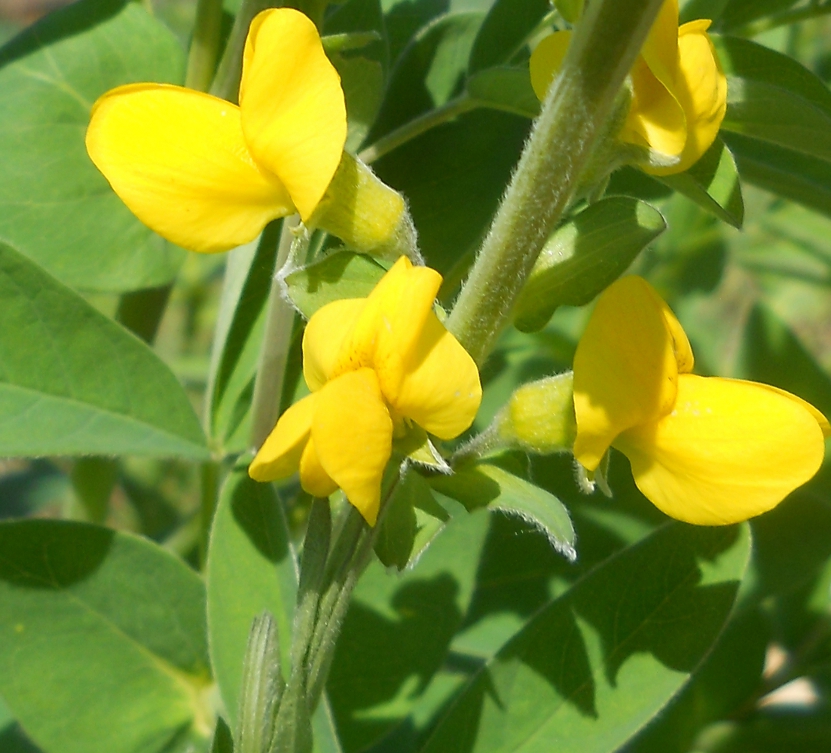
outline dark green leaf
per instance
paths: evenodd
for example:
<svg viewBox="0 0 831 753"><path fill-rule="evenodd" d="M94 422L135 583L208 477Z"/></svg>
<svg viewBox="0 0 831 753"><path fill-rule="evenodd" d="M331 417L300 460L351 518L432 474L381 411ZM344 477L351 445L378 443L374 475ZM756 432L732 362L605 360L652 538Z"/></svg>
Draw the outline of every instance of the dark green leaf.
<svg viewBox="0 0 831 753"><path fill-rule="evenodd" d="M734 159L722 140L717 138L708 151L691 167L687 171L673 175L661 176L659 180L693 201L704 209L723 221L737 228L741 228L744 216L744 207L739 176Z"/></svg>
<svg viewBox="0 0 831 753"><path fill-rule="evenodd" d="M423 748L424 753L452 750L467 753L493 751L611 753L643 727L683 685L716 640L731 609L748 560L750 539L747 528L704 529L674 524L665 527L601 565L535 616L476 674Z"/></svg>
<svg viewBox="0 0 831 753"><path fill-rule="evenodd" d="M686 753L694 748L695 739L705 726L731 714L756 692L760 685L770 636L768 618L758 609L746 609L733 616L713 649L691 681L665 711L634 740L623 749L623 753Z"/></svg>
<svg viewBox="0 0 831 753"><path fill-rule="evenodd" d="M337 648L328 687L345 751L364 750L375 742L396 753L415 750L415 740L461 682L458 670L445 664L449 645L471 601L480 553L488 530L488 515L479 512L454 517L423 555L415 568L399 575L387 572L380 562L374 560L358 583Z"/></svg>
<svg viewBox="0 0 831 753"><path fill-rule="evenodd" d="M0 692L28 733L48 753L150 753L179 750L188 743L204 749L211 731L206 692L210 681L204 620L205 592L200 578L181 561L145 539L83 524L39 520L0 523Z"/></svg>
<svg viewBox="0 0 831 753"><path fill-rule="evenodd" d="M737 376L774 385L793 393L812 404L827 416L831 414L831 379L800 342L790 328L770 310L758 303L748 317Z"/></svg>
<svg viewBox="0 0 831 753"><path fill-rule="evenodd" d="M730 29L742 26L754 20L786 10L796 4L797 0L728 0L722 14L722 28Z"/></svg>
<svg viewBox="0 0 831 753"><path fill-rule="evenodd" d="M211 747L210 753L233 753L234 749L231 730L225 721L221 718L218 718Z"/></svg>
<svg viewBox="0 0 831 753"><path fill-rule="evenodd" d="M469 68L471 74L483 69L509 62L520 52L527 42L528 38L551 8L549 0L497 0L493 4L478 32L470 55Z"/></svg>
<svg viewBox="0 0 831 753"><path fill-rule="evenodd" d="M94 309L79 296L9 247L0 243L0 297L3 301L0 347L4 355L0 371L0 455L11 456L91 454L110 455L126 453L146 455L205 458L208 454L200 426L186 394L170 371L143 342Z"/></svg>
<svg viewBox="0 0 831 753"><path fill-rule="evenodd" d="M367 296L384 274L386 270L370 257L350 252L338 252L325 257L320 261L291 273L284 279L291 300L306 318L310 318L319 308L333 301L345 298L362 298Z"/></svg>
<svg viewBox="0 0 831 753"><path fill-rule="evenodd" d="M724 140L735 158L742 179L783 197L793 200L827 215L831 215L831 161L813 158L795 151L733 133L723 133Z"/></svg>
<svg viewBox="0 0 831 753"><path fill-rule="evenodd" d="M520 518L543 533L554 548L570 560L574 560L577 556L574 548L575 534L568 511L556 497L543 489L494 465L483 463L468 468L464 466L451 476L437 476L431 479L432 486L440 492L460 502L470 510L482 507Z"/></svg>
<svg viewBox="0 0 831 753"><path fill-rule="evenodd" d="M68 284L87 289L122 291L165 284L175 276L183 253L146 228L121 202L88 158L83 142L92 104L101 94L118 85L141 81L180 82L183 70L183 54L172 33L137 3L120 0L82 0L43 19L0 50L0 161L3 165L3 179L0 185L0 235Z"/></svg>
<svg viewBox="0 0 831 753"><path fill-rule="evenodd" d="M728 76L728 103L727 112L721 126L725 130L751 137L812 156L827 160L831 159L831 93L820 79L789 57L744 39L720 38L718 42L719 58Z"/></svg>
<svg viewBox="0 0 831 753"><path fill-rule="evenodd" d="M371 35L374 39L360 48L358 55L341 54L333 57L333 61L340 74L346 100L349 126L346 149L353 152L359 148L373 124L378 113L383 95L389 63L387 46L384 39L385 30L380 0L350 0L327 14L325 29L327 33L358 35Z"/></svg>
<svg viewBox="0 0 831 753"><path fill-rule="evenodd" d="M611 197L592 204L556 230L544 247L515 307L515 324L521 331L535 331L543 328L560 305L582 306L589 302L627 269L638 254L666 228L662 214L648 204L628 197Z"/></svg>
<svg viewBox="0 0 831 753"><path fill-rule="evenodd" d="M540 104L532 88L527 67L522 68L504 67L495 67L478 71L467 80L467 91L472 100L480 106L501 110L529 118L535 118L539 113Z"/></svg>
<svg viewBox="0 0 831 753"><path fill-rule="evenodd" d="M442 105L461 91L473 42L484 16L480 13L451 13L436 18L417 35L406 48L392 73L378 118L371 132L370 142L424 113Z"/></svg>
<svg viewBox="0 0 831 753"><path fill-rule="evenodd" d="M709 753L816 753L831 749L831 715L825 707L813 713L798 706L760 713L744 724L727 722L707 730L700 740L700 749Z"/></svg>

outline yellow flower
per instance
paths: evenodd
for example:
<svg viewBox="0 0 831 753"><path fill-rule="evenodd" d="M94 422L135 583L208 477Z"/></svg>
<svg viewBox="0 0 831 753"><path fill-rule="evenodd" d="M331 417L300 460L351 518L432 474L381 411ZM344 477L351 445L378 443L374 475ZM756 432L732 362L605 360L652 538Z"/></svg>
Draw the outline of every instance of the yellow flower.
<svg viewBox="0 0 831 753"><path fill-rule="evenodd" d="M574 357L574 402L577 425L573 454L584 467L593 472L611 445L629 457L636 485L657 507L673 518L700 525L721 525L745 520L768 510L816 473L824 457L824 436L831 434L828 420L810 404L778 388L749 381L692 375L693 355L686 334L666 304L644 279L631 275L616 282L600 296Z"/></svg>
<svg viewBox="0 0 831 753"><path fill-rule="evenodd" d="M347 127L345 104L338 74L325 55L315 24L300 12L283 8L263 11L252 22L245 48L239 107L207 94L171 85L144 83L119 87L103 95L94 105L85 143L90 156L123 201L140 220L167 239L183 247L202 252L224 251L254 239L268 221L298 212L304 221L312 215L336 172L342 156Z"/></svg>
<svg viewBox="0 0 831 753"><path fill-rule="evenodd" d="M660 175L682 172L694 164L707 150L715 139L726 111L727 83L707 31L711 22L707 20L697 20L678 26L678 0L666 0L631 71L632 99L628 116L618 136L624 142L650 148L663 155L680 158L677 163L666 167L644 166L645 172ZM538 97L542 100L565 54L570 38L570 32L558 32L542 40L532 55L530 65L532 84Z"/></svg>
<svg viewBox="0 0 831 753"><path fill-rule="evenodd" d="M258 482L284 478L299 470L301 484L308 493L324 498L340 487L370 525L375 523L379 511L382 475L391 455L393 436L402 436L413 423L441 439L453 439L472 424L482 396L477 368L471 357L439 321L432 309L442 276L427 267L415 267L402 256L365 299L343 299L322 307L310 318L303 338L304 378L312 393L287 410L250 465L249 474Z"/></svg>

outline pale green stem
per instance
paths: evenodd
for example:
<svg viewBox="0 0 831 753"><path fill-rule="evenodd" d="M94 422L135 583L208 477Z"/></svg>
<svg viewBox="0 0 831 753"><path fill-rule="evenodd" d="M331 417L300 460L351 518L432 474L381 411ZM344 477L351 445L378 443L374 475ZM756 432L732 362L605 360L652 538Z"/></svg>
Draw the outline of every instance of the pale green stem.
<svg viewBox="0 0 831 753"><path fill-rule="evenodd" d="M361 152L358 157L364 164L369 164L414 138L437 126L450 121L463 114L481 105L466 94L462 94L458 97L449 101L441 107L426 112L387 134Z"/></svg>
<svg viewBox="0 0 831 753"><path fill-rule="evenodd" d="M244 47L251 21L259 12L267 8L283 4L277 0L243 0L235 19L230 34L210 88L210 93L216 96L233 102L237 101L242 69L242 62Z"/></svg>
<svg viewBox="0 0 831 753"><path fill-rule="evenodd" d="M559 73L549 90L513 177L471 271L446 324L479 365L484 361L510 317L512 307L545 242L560 221L578 184L581 172L612 111L619 91L661 6L662 0L596 0L587 5L585 14L575 29L572 41Z"/></svg>
<svg viewBox="0 0 831 753"><path fill-rule="evenodd" d="M189 51L185 83L186 87L202 91L208 91L213 78L219 52L222 18L222 0L198 0L196 12L196 17Z"/></svg>
<svg viewBox="0 0 831 753"><path fill-rule="evenodd" d="M288 258L294 237L293 230L300 221L294 216L284 219L275 264L275 273L269 295L263 341L252 401L252 417L250 441L252 447L259 448L276 423L279 413L284 376L292 334L292 327L295 311L288 301L284 298L279 273Z"/></svg>

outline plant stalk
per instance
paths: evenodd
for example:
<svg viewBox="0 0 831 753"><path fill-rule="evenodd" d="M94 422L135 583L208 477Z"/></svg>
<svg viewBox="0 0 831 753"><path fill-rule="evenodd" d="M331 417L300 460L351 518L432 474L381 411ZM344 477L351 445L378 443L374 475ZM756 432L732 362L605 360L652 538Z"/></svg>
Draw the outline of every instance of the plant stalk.
<svg viewBox="0 0 831 753"><path fill-rule="evenodd" d="M613 109L619 91L662 4L662 0L597 0L587 4L559 73L550 87L514 175L447 323L447 327L481 366L510 318L512 308L544 244L560 221L578 184L582 170Z"/></svg>
<svg viewBox="0 0 831 753"><path fill-rule="evenodd" d="M300 220L295 216L284 219L275 264L275 275L272 281L268 302L262 347L252 401L252 419L250 441L252 447L259 448L276 423L279 413L285 371L292 334L292 327L295 311L288 301L284 299L279 273L288 258L294 237L293 230Z"/></svg>
<svg viewBox="0 0 831 753"><path fill-rule="evenodd" d="M198 0L196 12L196 16L188 58L185 86L189 88L208 92L213 78L219 52L222 18L222 0Z"/></svg>

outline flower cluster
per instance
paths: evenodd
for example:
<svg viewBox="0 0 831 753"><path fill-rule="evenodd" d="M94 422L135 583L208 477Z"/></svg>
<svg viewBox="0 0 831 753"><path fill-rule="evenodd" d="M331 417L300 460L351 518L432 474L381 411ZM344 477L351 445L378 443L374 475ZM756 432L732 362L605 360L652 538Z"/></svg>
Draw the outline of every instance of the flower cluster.
<svg viewBox="0 0 831 753"><path fill-rule="evenodd" d="M650 149L660 154L678 160L667 166L642 166L646 172L660 175L685 171L705 153L715 139L726 111L727 83L707 31L710 20L697 20L678 26L678 0L665 0L630 74L632 98L627 117L618 137L621 141ZM571 32L563 31L547 36L535 49L530 62L532 83L537 96L542 99L561 64L570 40Z"/></svg>
<svg viewBox="0 0 831 753"><path fill-rule="evenodd" d="M442 439L452 439L472 425L482 395L477 367L470 356L440 322L432 309L442 276L427 267L415 267L402 256L366 299L340 299L321 308L310 318L303 338L303 370L311 393L286 411L251 463L248 474L257 481L268 481L286 477L299 470L301 485L310 494L324 498L340 487L370 525L375 524L380 506L382 475L392 452L393 437L405 435L413 424Z"/></svg>
<svg viewBox="0 0 831 753"><path fill-rule="evenodd" d="M811 405L796 396L767 385L741 380L692 375L693 354L687 337L671 310L644 279L628 275L610 286L600 297L574 356L574 400L577 428L573 451L576 458L588 471L595 471L611 445L629 457L636 485L660 509L675 519L702 525L719 525L745 520L769 510L818 471L824 457L824 440L831 432L827 419Z"/></svg>

